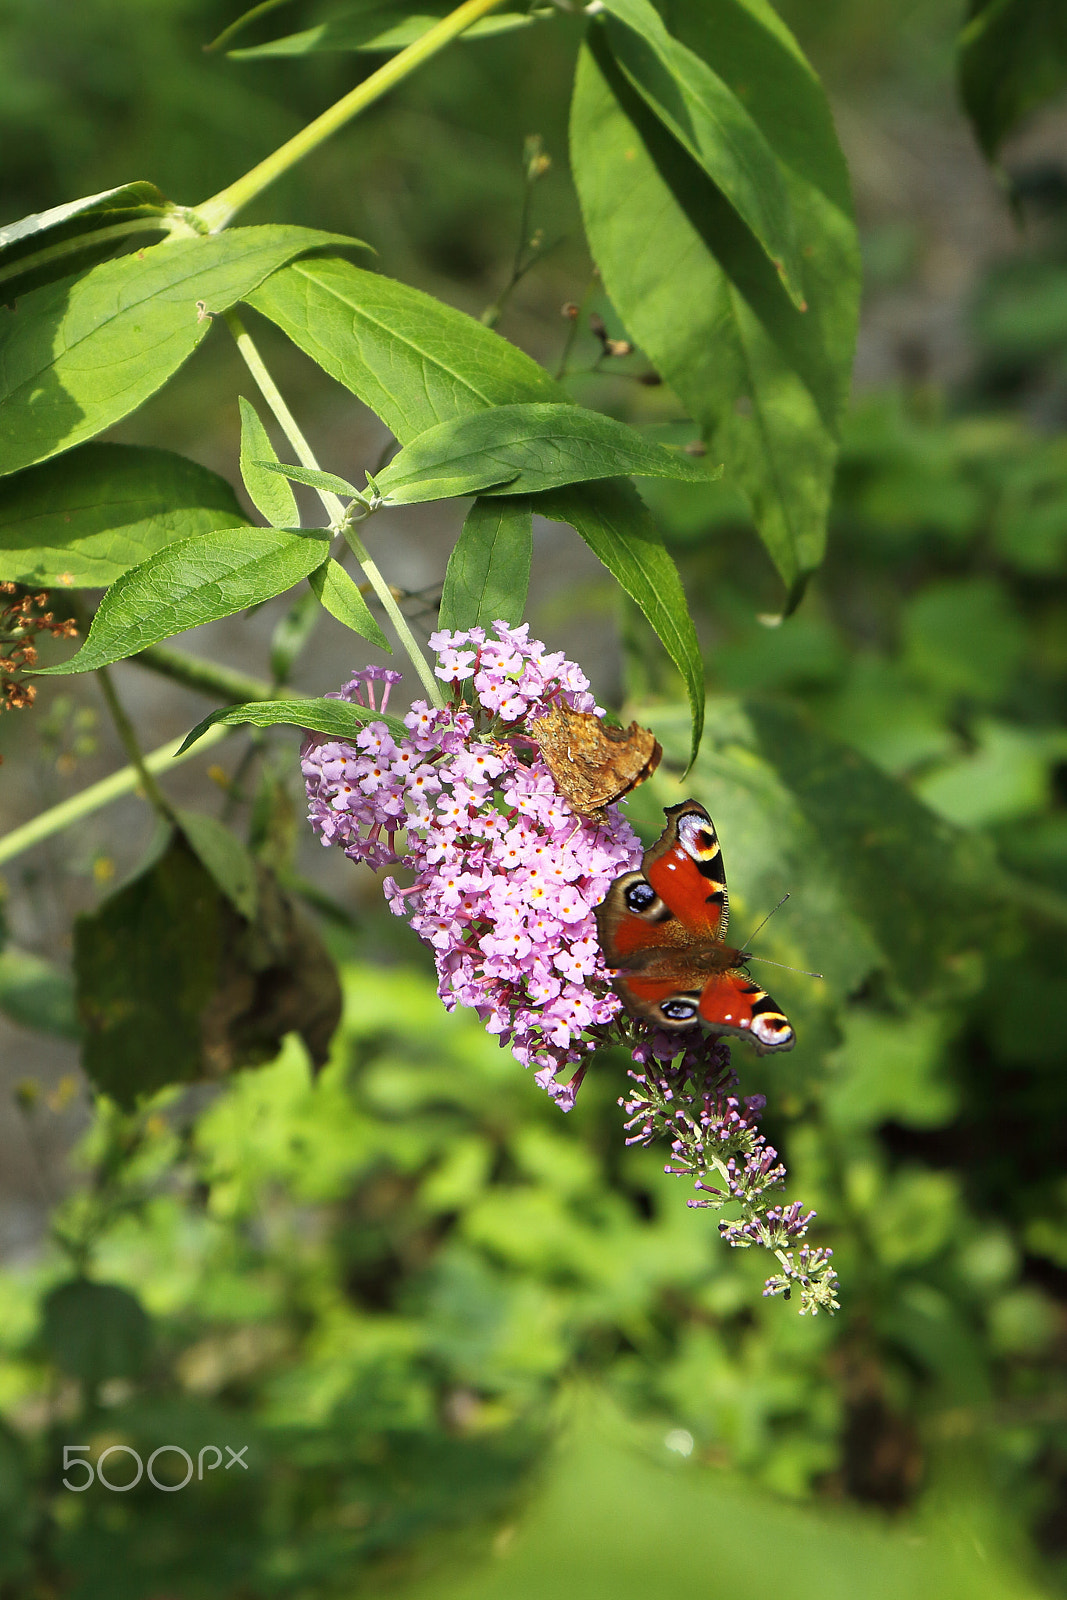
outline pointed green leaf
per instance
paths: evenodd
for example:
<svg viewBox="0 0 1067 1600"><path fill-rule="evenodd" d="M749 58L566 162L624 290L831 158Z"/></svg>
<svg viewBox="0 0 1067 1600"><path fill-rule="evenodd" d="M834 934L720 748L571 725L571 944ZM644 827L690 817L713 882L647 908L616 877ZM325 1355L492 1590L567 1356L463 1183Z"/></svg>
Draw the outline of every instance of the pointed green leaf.
<svg viewBox="0 0 1067 1600"><path fill-rule="evenodd" d="M369 723L382 721L396 740L408 736L401 719L344 700L329 698L315 699L309 698L251 702L241 705L220 708L197 724L186 738L177 754L182 754L213 726L220 723L227 726L251 725L257 727L288 725L326 734L339 739L350 739Z"/></svg>
<svg viewBox="0 0 1067 1600"><path fill-rule="evenodd" d="M167 228L180 212L152 182L135 181L92 196L83 197L26 217L0 228L0 302L8 304L35 287L82 269L100 256L113 253L120 238L139 232L158 232Z"/></svg>
<svg viewBox="0 0 1067 1600"><path fill-rule="evenodd" d="M617 64L650 108L715 183L756 238L779 273L794 303L803 308L803 293L795 223L778 161L762 132L739 97L711 66L669 33L651 0L605 0L606 13L603 23Z"/></svg>
<svg viewBox="0 0 1067 1600"><path fill-rule="evenodd" d="M296 255L341 241L334 235L298 227L239 227L213 237L174 240L98 265L80 277L63 279L26 294L15 310L0 308L0 473L9 473L49 457L103 431L135 409L167 381L206 336L213 315L225 310Z"/></svg>
<svg viewBox="0 0 1067 1600"><path fill-rule="evenodd" d="M0 1012L17 1026L75 1039L78 1033L73 984L69 974L56 965L30 952L9 946L0 952Z"/></svg>
<svg viewBox="0 0 1067 1600"><path fill-rule="evenodd" d="M386 637L372 615L360 590L351 577L337 561L331 558L309 576L309 584L323 607L334 617L361 637L392 654L391 648Z"/></svg>
<svg viewBox="0 0 1067 1600"><path fill-rule="evenodd" d="M316 469L282 463L275 460L259 460L254 464L265 473L282 476L291 481L337 494L361 499L361 492L346 480L336 475Z"/></svg>
<svg viewBox="0 0 1067 1600"><path fill-rule="evenodd" d="M0 580L65 588L104 587L157 551L174 542L211 529L236 528L246 522L231 486L215 473L175 453L159 449L115 444L91 443L76 448L58 460L0 480Z"/></svg>
<svg viewBox="0 0 1067 1600"><path fill-rule="evenodd" d="M611 60L597 28L580 58L572 110L571 158L590 244L610 295L629 329L689 411L750 501L763 540L788 587L796 593L821 560L840 420L847 400L858 305L858 258L845 169L822 88L767 0L673 0L668 14L673 34L739 94L778 159L798 233L805 314L792 306L772 265L723 194L670 135Z"/></svg>
<svg viewBox="0 0 1067 1600"><path fill-rule="evenodd" d="M385 4L369 8L364 3L332 11L328 20L314 27L256 46L235 49L227 52L232 59L245 60L298 56L319 52L353 51L391 53L414 43L439 22L452 5L441 5L436 12L424 1L417 14L409 14L401 7ZM465 30L460 39L467 40L489 37L532 25L536 17L514 13L504 13L481 19Z"/></svg>
<svg viewBox="0 0 1067 1600"><path fill-rule="evenodd" d="M229 828L216 819L203 814L182 810L178 814L182 832L201 864L226 896L240 916L251 922L256 918L258 905L258 893L255 861L246 847Z"/></svg>
<svg viewBox="0 0 1067 1600"><path fill-rule="evenodd" d="M315 257L280 270L245 297L250 305L277 324L297 346L374 411L403 445L440 422L494 406L539 401L569 402L569 395L536 362L475 319L418 290L355 266L340 257Z"/></svg>
<svg viewBox="0 0 1067 1600"><path fill-rule="evenodd" d="M690 765L695 758L702 737L704 710L704 671L699 646L678 571L647 508L631 484L619 481L574 486L538 496L532 505L537 514L570 524L641 610L683 678L691 712Z"/></svg>
<svg viewBox="0 0 1067 1600"><path fill-rule="evenodd" d="M957 45L957 69L960 95L986 157L994 161L1001 143L1026 115L1067 88L1067 9L1061 0L973 0Z"/></svg>
<svg viewBox="0 0 1067 1600"><path fill-rule="evenodd" d="M375 478L375 486L387 505L400 505L471 493L530 494L572 483L631 474L707 482L709 474L684 454L646 440L632 428L605 415L569 404L502 405L490 411L479 411L427 430L399 451Z"/></svg>
<svg viewBox="0 0 1067 1600"><path fill-rule="evenodd" d="M532 504L523 498L477 498L473 504L447 564L439 614L441 629L464 630L476 626L488 627L498 619L513 625L521 622L528 590L532 557Z"/></svg>
<svg viewBox="0 0 1067 1600"><path fill-rule="evenodd" d="M323 562L330 538L323 530L242 529L217 531L184 540L161 551L118 579L104 596L83 646L72 659L39 675L64 675L89 671L127 657L173 635L262 602L289 589Z"/></svg>
<svg viewBox="0 0 1067 1600"><path fill-rule="evenodd" d="M297 525L300 519L296 500L286 480L263 469L262 462L277 464L278 459L262 421L252 404L241 395L239 402L241 420L240 471L247 493L260 513L270 525L284 527Z"/></svg>

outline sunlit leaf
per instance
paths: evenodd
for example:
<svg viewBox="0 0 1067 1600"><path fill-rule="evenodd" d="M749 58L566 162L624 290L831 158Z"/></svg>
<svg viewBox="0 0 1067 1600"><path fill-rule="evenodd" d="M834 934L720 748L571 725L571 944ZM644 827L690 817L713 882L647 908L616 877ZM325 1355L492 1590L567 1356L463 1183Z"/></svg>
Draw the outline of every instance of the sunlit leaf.
<svg viewBox="0 0 1067 1600"><path fill-rule="evenodd" d="M169 544L209 530L240 527L246 522L231 486L221 477L187 458L162 449L90 442L55 461L0 480L0 579L63 588L104 587Z"/></svg>
<svg viewBox="0 0 1067 1600"><path fill-rule="evenodd" d="M48 674L63 675L94 670L188 629L231 614L284 592L320 566L328 551L329 537L323 530L227 529L183 540L161 551L118 579L103 597L83 647L68 661L43 671Z"/></svg>
<svg viewBox="0 0 1067 1600"><path fill-rule="evenodd" d="M631 474L703 482L709 475L688 456L647 441L630 427L602 414L570 404L504 405L436 425L402 448L375 478L375 486L387 505L400 505L480 492L488 494L529 494L581 482Z"/></svg>
<svg viewBox="0 0 1067 1600"><path fill-rule="evenodd" d="M0 310L0 472L8 473L49 457L103 431L137 408L180 367L210 330L212 316L226 310L286 262L307 251L344 242L336 235L291 226L238 227L216 236L174 240L96 266L80 277L63 279L26 294L15 310Z"/></svg>
<svg viewBox="0 0 1067 1600"><path fill-rule="evenodd" d="M447 565L439 615L441 629L464 630L477 626L488 627L497 619L516 625L522 618L528 589L532 557L532 516L530 503L520 498L477 498L471 508Z"/></svg>
<svg viewBox="0 0 1067 1600"><path fill-rule="evenodd" d="M265 461L276 465L278 459L265 428L254 407L241 395L239 402L241 421L240 470L246 491L256 508L270 525L278 527L297 526L300 520L296 499L285 477L265 470L261 463Z"/></svg>

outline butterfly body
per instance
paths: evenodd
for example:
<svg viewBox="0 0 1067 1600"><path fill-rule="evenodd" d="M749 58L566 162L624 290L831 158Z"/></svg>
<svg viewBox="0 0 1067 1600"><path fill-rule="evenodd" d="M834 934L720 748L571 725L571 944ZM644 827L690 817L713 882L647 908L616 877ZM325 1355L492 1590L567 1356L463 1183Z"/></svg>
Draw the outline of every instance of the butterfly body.
<svg viewBox="0 0 1067 1600"><path fill-rule="evenodd" d="M701 1023L713 1031L748 1038L758 1053L793 1048L795 1032L770 996L746 973L747 952L726 944L728 897L721 852L713 823L703 807L691 800L665 810L669 822L661 838L643 855L641 868L618 877L595 914L604 958L615 971L614 988L630 1012L668 1030L683 1030Z"/></svg>

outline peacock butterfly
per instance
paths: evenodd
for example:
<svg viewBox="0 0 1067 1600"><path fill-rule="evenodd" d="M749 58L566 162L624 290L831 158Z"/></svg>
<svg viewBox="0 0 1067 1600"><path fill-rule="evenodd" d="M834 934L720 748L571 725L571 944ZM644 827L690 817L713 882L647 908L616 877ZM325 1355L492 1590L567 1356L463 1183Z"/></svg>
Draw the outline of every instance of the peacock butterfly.
<svg viewBox="0 0 1067 1600"><path fill-rule="evenodd" d="M711 817L694 799L665 809L668 824L658 841L643 856L641 868L618 877L595 912L601 947L608 966L614 970L614 988L629 1012L667 1030L683 1030L702 1023L716 1033L746 1038L760 1054L794 1047L795 1031L770 996L747 976L749 953L724 943L728 920L728 896L720 846Z"/></svg>

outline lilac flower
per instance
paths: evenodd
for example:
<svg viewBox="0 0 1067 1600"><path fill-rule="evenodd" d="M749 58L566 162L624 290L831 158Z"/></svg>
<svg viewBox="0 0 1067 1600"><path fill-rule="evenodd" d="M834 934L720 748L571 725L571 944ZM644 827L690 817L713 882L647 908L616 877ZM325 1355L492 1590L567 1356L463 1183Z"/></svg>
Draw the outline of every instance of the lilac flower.
<svg viewBox="0 0 1067 1600"><path fill-rule="evenodd" d="M668 1138L674 1159L666 1172L692 1176L702 1196L688 1204L716 1209L736 1201L741 1219L720 1223L721 1236L734 1247L764 1246L775 1253L783 1271L766 1282L766 1295L788 1294L798 1285L802 1311L836 1308L836 1281L827 1250L789 1248L803 1239L814 1213L769 1203L786 1176L776 1152L757 1130L763 1097L738 1098L727 1044L696 1029L679 1036L631 1019L610 987L593 914L616 877L640 863L642 844L616 806L608 807L604 822L577 816L540 757L532 722L554 705L601 716L581 668L528 639L528 628L496 623L493 638L482 629L432 635L437 677L450 685L452 701L440 711L417 701L403 718L406 736L396 739L384 721L372 720L350 742L310 733L301 752L311 820L325 845L340 845L348 857L374 868L398 867L411 876L405 886L390 875L382 884L391 911L407 919L434 954L440 996L447 1009L468 1006L564 1111L572 1108L592 1052L608 1043L624 1044L639 1067L625 1108L630 1144ZM336 695L383 714L400 673L368 666Z"/></svg>
<svg viewBox="0 0 1067 1600"><path fill-rule="evenodd" d="M580 1076L575 1073L623 1008L611 988L597 940L593 909L603 900L612 881L640 859L642 845L620 812L611 807L605 823L576 816L531 745L526 723L558 703L583 712L598 711L581 669L528 640L528 628L496 624L494 639L481 630L432 636L437 675L453 687L453 703L439 711L417 701L403 720L409 737L396 742L383 722L370 722L351 743L310 735L301 755L312 821L325 844L339 844L352 860L407 869L414 880L403 888L390 876L383 886L392 911L405 917L433 950L443 1004L470 1006L564 1110L572 1107ZM339 696L383 712L399 673L373 667L355 676ZM463 688L476 697L467 704L458 697Z"/></svg>
<svg viewBox="0 0 1067 1600"><path fill-rule="evenodd" d="M784 1185L786 1173L776 1151L757 1128L766 1103L764 1096L737 1097L738 1079L731 1069L728 1047L719 1042L717 1058L701 1062L691 1054L665 1067L653 1046L644 1072L628 1072L636 1087L621 1103L628 1118L629 1143L648 1144L660 1136L670 1139L673 1160L665 1169L668 1175L691 1176L702 1198L688 1200L689 1207L721 1209L732 1201L740 1205L740 1219L719 1221L720 1237L734 1248L762 1247L773 1251L783 1270L766 1280L764 1295L789 1297L795 1287L800 1291L800 1313L838 1310L838 1283L830 1249L804 1245L797 1254L791 1247L804 1239L816 1212L805 1212L799 1201L786 1206L769 1203L770 1193Z"/></svg>

